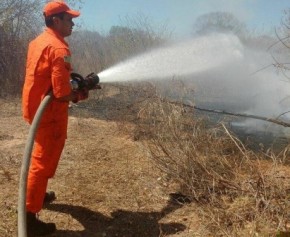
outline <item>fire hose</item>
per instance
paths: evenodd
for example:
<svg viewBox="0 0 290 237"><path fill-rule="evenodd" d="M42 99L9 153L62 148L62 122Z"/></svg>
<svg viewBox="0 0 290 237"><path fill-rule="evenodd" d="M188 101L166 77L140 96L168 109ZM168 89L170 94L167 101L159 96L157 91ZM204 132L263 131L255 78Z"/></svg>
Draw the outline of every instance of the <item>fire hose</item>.
<svg viewBox="0 0 290 237"><path fill-rule="evenodd" d="M20 175L18 201L18 237L27 237L27 231L26 208L26 200L27 184L28 174L31 158L32 151L36 134L40 121L45 110L48 105L51 101L54 95L51 90L44 98L40 104L37 110L33 120L30 127L24 152L23 159L21 167ZM92 73L85 78L80 75L76 73L71 73L71 79L70 83L73 91L84 90L100 89L99 82L99 78L96 74Z"/></svg>
<svg viewBox="0 0 290 237"><path fill-rule="evenodd" d="M19 187L18 210L18 237L26 237L27 235L26 220L26 200L27 184L28 172L30 164L32 150L33 148L35 136L39 125L39 123L45 109L52 99L52 92L49 92L42 101L39 107L38 108L34 118L30 127L30 128L24 153L20 176Z"/></svg>

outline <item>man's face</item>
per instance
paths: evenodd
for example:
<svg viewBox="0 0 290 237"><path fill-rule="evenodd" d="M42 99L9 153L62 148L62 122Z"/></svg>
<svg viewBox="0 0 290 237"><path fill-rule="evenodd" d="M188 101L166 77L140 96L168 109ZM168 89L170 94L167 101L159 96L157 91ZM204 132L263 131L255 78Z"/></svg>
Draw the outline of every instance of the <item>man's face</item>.
<svg viewBox="0 0 290 237"><path fill-rule="evenodd" d="M59 32L58 33L64 37L71 35L74 24L72 20L72 19L71 15L65 13L63 19L61 19L57 17L56 18L54 21L55 25L55 29Z"/></svg>

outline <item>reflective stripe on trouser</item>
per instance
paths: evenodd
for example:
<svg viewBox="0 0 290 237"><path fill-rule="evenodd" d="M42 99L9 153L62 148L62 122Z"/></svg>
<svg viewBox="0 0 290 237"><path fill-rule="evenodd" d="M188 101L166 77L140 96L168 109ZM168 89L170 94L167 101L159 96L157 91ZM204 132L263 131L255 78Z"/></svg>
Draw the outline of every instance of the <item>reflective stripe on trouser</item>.
<svg viewBox="0 0 290 237"><path fill-rule="evenodd" d="M28 212L36 213L40 211L42 207L48 181L48 179L54 176L65 142L67 131L67 121L63 122L52 123L48 125L41 125L38 130L36 135L28 177L27 187L26 206Z"/></svg>

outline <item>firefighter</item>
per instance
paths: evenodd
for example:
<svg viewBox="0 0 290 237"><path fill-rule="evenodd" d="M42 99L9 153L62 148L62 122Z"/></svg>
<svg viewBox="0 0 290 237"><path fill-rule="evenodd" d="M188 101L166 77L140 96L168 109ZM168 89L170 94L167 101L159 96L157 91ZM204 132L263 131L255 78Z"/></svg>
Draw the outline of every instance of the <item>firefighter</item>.
<svg viewBox="0 0 290 237"><path fill-rule="evenodd" d="M28 177L27 186L26 206L27 214L27 231L28 235L39 236L50 234L56 230L56 225L53 223L45 223L37 218L37 214L42 208L44 201L49 202L56 198L54 192L46 192L48 180L54 176L65 142L67 135L68 111L69 101L77 102L88 98L88 91L72 91L70 83L70 75L72 71L71 62L71 55L69 47L64 38L71 35L74 24L72 20L80 15L80 12L70 9L67 4L62 1L51 1L46 4L43 10L43 14L45 19L46 29L40 35L30 42L27 57L26 72L22 98L22 104L23 116L26 121L31 124L37 109L44 97L52 90L53 98L51 102L47 107L41 119L35 140Z"/></svg>

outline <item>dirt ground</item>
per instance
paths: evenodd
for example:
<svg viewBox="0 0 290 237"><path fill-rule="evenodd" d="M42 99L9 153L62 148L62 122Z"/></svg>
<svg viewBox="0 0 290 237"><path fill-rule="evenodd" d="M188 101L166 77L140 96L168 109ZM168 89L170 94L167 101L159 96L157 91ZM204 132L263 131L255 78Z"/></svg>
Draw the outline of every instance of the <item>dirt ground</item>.
<svg viewBox="0 0 290 237"><path fill-rule="evenodd" d="M78 107L72 107L69 119L68 137L56 175L49 183L49 189L56 192L57 200L39 213L41 220L55 222L58 230L53 236L58 237L66 236L75 237L79 236L94 237L141 237L176 236L180 237L197 236L198 220L194 212L194 204L182 205L175 200L172 193L179 192L174 185L168 184L160 171L156 169L153 162L141 141L134 139L133 130L133 125L129 123L123 124L128 129L120 130L120 121L107 119L96 112L96 116L85 114ZM29 127L22 119L21 112L20 99L0 99L0 160L0 221L0 237L6 237L17 236L17 213L18 183L24 148Z"/></svg>

